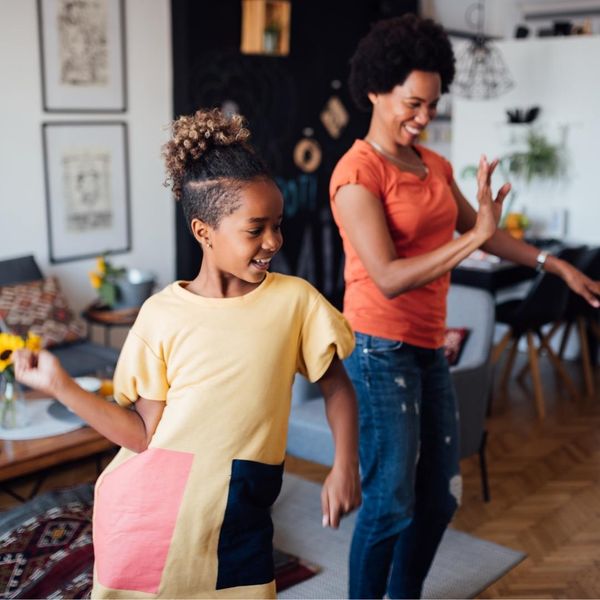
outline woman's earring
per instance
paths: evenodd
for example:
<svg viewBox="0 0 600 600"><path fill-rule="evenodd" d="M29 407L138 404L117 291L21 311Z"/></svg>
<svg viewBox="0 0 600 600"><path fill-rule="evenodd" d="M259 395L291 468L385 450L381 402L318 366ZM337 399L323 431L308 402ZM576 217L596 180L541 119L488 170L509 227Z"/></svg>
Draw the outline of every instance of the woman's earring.
<svg viewBox="0 0 600 600"><path fill-rule="evenodd" d="M206 240L206 244L208 248L212 248L212 243L208 240Z"/></svg>

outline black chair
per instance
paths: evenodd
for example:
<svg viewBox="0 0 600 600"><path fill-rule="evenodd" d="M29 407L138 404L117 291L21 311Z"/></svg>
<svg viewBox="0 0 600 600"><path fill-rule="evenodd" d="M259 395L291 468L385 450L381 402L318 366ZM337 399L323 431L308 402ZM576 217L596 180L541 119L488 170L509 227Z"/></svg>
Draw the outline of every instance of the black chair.
<svg viewBox="0 0 600 600"><path fill-rule="evenodd" d="M577 294L570 292L566 309L562 320L558 325L564 325L558 356L562 358L573 327L575 326L578 334L586 395L593 398L595 392L593 366L595 362L592 358L589 335L596 336L593 345L597 351L597 344L600 339L600 333L599 310L591 306L587 301ZM575 264L580 270L593 280L600 281L600 246L586 251ZM547 337L551 339L558 330L556 326Z"/></svg>
<svg viewBox="0 0 600 600"><path fill-rule="evenodd" d="M505 390L513 367L519 340L524 336L527 340L529 361L527 366L531 372L533 382L536 411L540 419L545 418L545 406L539 366L540 350L545 350L557 374L575 399L579 394L573 382L559 359L551 347L547 336L542 333L542 327L560 322L565 313L569 297L569 289L562 279L543 271L536 278L525 298L498 304L496 308L496 321L508 325L509 330L493 351L492 362L496 363L509 343L512 342L502 375L500 387ZM562 249L556 256L571 263L576 263L585 251L585 246ZM535 335L540 341L539 349L535 342Z"/></svg>
<svg viewBox="0 0 600 600"><path fill-rule="evenodd" d="M108 373L115 367L119 353L117 350L96 344L88 340L83 340L52 347L50 351L58 357L66 371L73 377L98 373ZM42 279L43 275L32 255L0 261L0 286L25 283ZM0 318L0 328L6 329L5 325Z"/></svg>

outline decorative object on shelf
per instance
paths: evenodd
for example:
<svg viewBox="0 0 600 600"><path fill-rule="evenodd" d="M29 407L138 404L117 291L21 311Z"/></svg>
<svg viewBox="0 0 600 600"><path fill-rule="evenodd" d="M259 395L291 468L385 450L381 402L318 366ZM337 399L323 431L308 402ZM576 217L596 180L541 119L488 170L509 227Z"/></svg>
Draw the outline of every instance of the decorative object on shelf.
<svg viewBox="0 0 600 600"><path fill-rule="evenodd" d="M528 109L521 109L517 108L508 110L507 108L506 112L509 123L522 124L529 124L533 122L539 115L541 110L539 106L534 106Z"/></svg>
<svg viewBox="0 0 600 600"><path fill-rule="evenodd" d="M57 263L93 257L107 249L112 253L130 250L130 219L128 169L127 128L125 122L80 122L52 122L43 124L43 131L49 248L50 262Z"/></svg>
<svg viewBox="0 0 600 600"><path fill-rule="evenodd" d="M516 27L514 37L517 39L523 39L528 37L530 33L530 29L526 26L521 24Z"/></svg>
<svg viewBox="0 0 600 600"><path fill-rule="evenodd" d="M452 92L458 96L478 100L495 98L503 94L512 88L514 84L499 49L490 42L484 32L484 0L480 0L467 9L466 18L476 29L476 34L462 52L458 54L456 61L456 74L452 88ZM476 12L476 21L473 20Z"/></svg>
<svg viewBox="0 0 600 600"><path fill-rule="evenodd" d="M76 112L122 112L126 110L125 25L124 0L79 0L72 2L61 0L38 0L39 38L42 80L43 106L45 111Z"/></svg>
<svg viewBox="0 0 600 600"><path fill-rule="evenodd" d="M21 386L15 379L13 357L13 351L25 348L37 352L41 347L41 337L30 333L26 338L8 333L0 333L0 427L4 429L10 429L27 426L28 420L27 407Z"/></svg>
<svg viewBox="0 0 600 600"><path fill-rule="evenodd" d="M106 309L115 310L138 308L150 295L154 286L155 278L151 272L138 269L127 269L123 267L116 267L107 259L105 254L97 258L96 270L89 273L90 282L97 292L100 302L94 308L101 311Z"/></svg>
<svg viewBox="0 0 600 600"><path fill-rule="evenodd" d="M263 48L265 53L270 54L276 54L279 46L279 41L281 33L281 29L275 21L271 21L265 28L263 34Z"/></svg>
<svg viewBox="0 0 600 600"><path fill-rule="evenodd" d="M242 29L241 50L242 54L262 54L274 56L288 56L290 49L290 32L291 4L290 0L242 0Z"/></svg>

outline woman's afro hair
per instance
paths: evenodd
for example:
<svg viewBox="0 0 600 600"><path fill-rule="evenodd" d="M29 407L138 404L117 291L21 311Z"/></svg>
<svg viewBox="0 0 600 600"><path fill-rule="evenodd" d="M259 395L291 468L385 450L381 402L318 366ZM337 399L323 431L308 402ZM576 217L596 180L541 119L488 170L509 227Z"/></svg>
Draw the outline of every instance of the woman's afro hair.
<svg viewBox="0 0 600 600"><path fill-rule="evenodd" d="M372 108L367 93L387 93L397 85L402 85L411 72L415 70L437 73L441 76L441 93L447 92L455 74L455 60L451 44L446 33L442 27L430 19L422 19L410 13L401 17L392 18L375 23L367 35L362 38L350 62L349 88L353 99L359 109L368 111Z"/></svg>

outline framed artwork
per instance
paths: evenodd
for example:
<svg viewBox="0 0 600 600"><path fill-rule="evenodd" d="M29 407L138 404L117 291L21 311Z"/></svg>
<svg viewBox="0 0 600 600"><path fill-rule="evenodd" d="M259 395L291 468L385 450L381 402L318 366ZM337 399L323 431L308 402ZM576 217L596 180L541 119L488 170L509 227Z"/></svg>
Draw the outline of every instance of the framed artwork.
<svg viewBox="0 0 600 600"><path fill-rule="evenodd" d="M126 110L125 16L123 0L38 0L39 41L42 82L43 107L46 112L122 112Z"/></svg>
<svg viewBox="0 0 600 600"><path fill-rule="evenodd" d="M51 263L58 263L93 257L103 253L115 253L128 251L131 247L127 129L125 122L54 122L42 124L46 193L49 254Z"/></svg>

